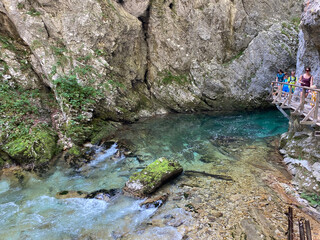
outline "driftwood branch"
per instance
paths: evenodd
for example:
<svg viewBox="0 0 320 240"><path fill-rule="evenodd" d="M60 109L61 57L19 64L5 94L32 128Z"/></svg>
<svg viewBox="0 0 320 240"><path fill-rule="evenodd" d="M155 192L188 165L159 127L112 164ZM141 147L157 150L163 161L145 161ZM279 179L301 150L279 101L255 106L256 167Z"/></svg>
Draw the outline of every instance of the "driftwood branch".
<svg viewBox="0 0 320 240"><path fill-rule="evenodd" d="M220 175L212 174L204 172L191 170L188 170L183 172L187 175L194 174L200 174L206 176L212 177L218 179L228 181L233 181L233 179L229 176L224 175Z"/></svg>

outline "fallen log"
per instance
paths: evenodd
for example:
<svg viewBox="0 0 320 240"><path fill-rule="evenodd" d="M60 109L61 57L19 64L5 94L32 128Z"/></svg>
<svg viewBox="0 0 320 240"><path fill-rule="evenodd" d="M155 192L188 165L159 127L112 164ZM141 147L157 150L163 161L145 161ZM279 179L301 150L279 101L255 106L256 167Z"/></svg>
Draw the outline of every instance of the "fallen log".
<svg viewBox="0 0 320 240"><path fill-rule="evenodd" d="M224 175L220 175L212 174L204 172L191 170L188 170L183 172L187 175L194 174L200 174L206 176L212 177L218 179L228 181L233 181L233 179L229 176Z"/></svg>

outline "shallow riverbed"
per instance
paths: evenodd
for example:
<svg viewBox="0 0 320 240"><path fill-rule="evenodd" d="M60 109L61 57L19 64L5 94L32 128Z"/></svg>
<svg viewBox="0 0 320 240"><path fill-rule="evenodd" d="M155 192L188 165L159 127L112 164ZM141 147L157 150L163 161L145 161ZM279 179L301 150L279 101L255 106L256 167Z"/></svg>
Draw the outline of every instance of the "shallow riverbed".
<svg viewBox="0 0 320 240"><path fill-rule="evenodd" d="M285 212L287 207L286 199L275 190L278 186L285 187L290 178L280 160L281 158L276 149L274 140L288 129L287 120L277 111L265 111L240 114L227 114L223 116L212 114L172 115L150 119L126 126L118 132L113 144L96 147L93 161L79 169L71 168L61 160L42 178L28 173L24 178L8 178L6 174L2 174L0 182L0 239L160 239L164 240L189 239L286 239L285 235L287 223ZM139 205L142 201L120 195L107 202L95 199L56 199L56 193L65 190L70 190L91 192L100 189L122 188L132 173L140 170L160 156L180 161L186 171L196 171L231 176L233 181L220 180L200 173L187 172L159 189L156 194L169 193L169 198L166 204L160 208L144 208ZM130 157L119 154L118 149L124 146L133 151Z"/></svg>

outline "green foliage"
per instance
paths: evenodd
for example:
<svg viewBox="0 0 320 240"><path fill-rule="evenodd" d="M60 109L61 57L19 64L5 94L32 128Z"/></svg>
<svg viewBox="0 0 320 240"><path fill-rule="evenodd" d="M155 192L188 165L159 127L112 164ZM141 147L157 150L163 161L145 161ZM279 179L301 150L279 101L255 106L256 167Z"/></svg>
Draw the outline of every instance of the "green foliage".
<svg viewBox="0 0 320 240"><path fill-rule="evenodd" d="M77 121L72 120L70 124L67 125L65 131L66 135L72 139L74 143L80 145L84 143L91 135L92 127L91 125L82 124Z"/></svg>
<svg viewBox="0 0 320 240"><path fill-rule="evenodd" d="M183 75L175 75L171 73L171 72L167 70L168 71L166 71L162 74L161 75L163 76L162 81L162 83L167 85L168 84L172 84L174 82L181 85L187 82L188 82L188 78L187 75L181 74Z"/></svg>
<svg viewBox="0 0 320 240"><path fill-rule="evenodd" d="M109 79L109 81L108 79L104 85L105 89L108 90L112 90L110 89L117 88L126 89L125 85L123 83L116 81L112 79Z"/></svg>
<svg viewBox="0 0 320 240"><path fill-rule="evenodd" d="M0 42L3 48L7 49L14 52L17 52L17 49L14 44L12 39L3 35L0 35Z"/></svg>
<svg viewBox="0 0 320 240"><path fill-rule="evenodd" d="M88 110L89 107L96 103L96 98L102 95L101 91L100 91L89 85L88 86L80 84L75 72L70 72L72 73L68 75L64 75L60 76L55 80L53 82L56 87L56 91L66 104L70 105L74 110ZM87 73L85 69L83 74Z"/></svg>
<svg viewBox="0 0 320 240"><path fill-rule="evenodd" d="M107 54L102 50L104 49L97 49L94 51L96 56L104 56Z"/></svg>
<svg viewBox="0 0 320 240"><path fill-rule="evenodd" d="M0 138L3 142L6 138L11 139L19 136L23 134L27 134L32 123L30 116L39 114L38 108L34 100L39 97L39 90L26 90L18 87L16 88L10 85L8 81L0 82ZM4 133L8 133L8 136L4 137Z"/></svg>
<svg viewBox="0 0 320 240"><path fill-rule="evenodd" d="M301 197L307 200L312 206L319 205L320 205L320 195L313 193L303 193L302 192Z"/></svg>
<svg viewBox="0 0 320 240"><path fill-rule="evenodd" d="M68 56L64 55L69 51L63 46L59 47L55 46L51 46L51 49L54 55L58 58L57 63L57 65L62 67L68 63Z"/></svg>
<svg viewBox="0 0 320 240"><path fill-rule="evenodd" d="M29 61L25 59L20 59L22 60L19 60L20 65L20 69L21 71L25 71L29 69L31 69L31 65Z"/></svg>
<svg viewBox="0 0 320 240"><path fill-rule="evenodd" d="M238 59L244 54L244 50L243 50L239 52L228 61L223 64L223 66L227 66L231 64L231 63L237 59Z"/></svg>
<svg viewBox="0 0 320 240"><path fill-rule="evenodd" d="M300 17L293 17L291 20L291 21L294 26L296 31L300 30L299 29L299 26L301 21Z"/></svg>
<svg viewBox="0 0 320 240"><path fill-rule="evenodd" d="M0 60L0 67L2 67L0 71L0 79L7 73L9 68L6 62L1 59Z"/></svg>
<svg viewBox="0 0 320 240"><path fill-rule="evenodd" d="M36 17L36 16L40 16L42 14L40 12L33 8L31 10L27 11L27 13L28 15Z"/></svg>
<svg viewBox="0 0 320 240"><path fill-rule="evenodd" d="M18 3L17 6L18 9L21 10L25 8L25 5L22 3Z"/></svg>
<svg viewBox="0 0 320 240"><path fill-rule="evenodd" d="M33 40L31 46L29 47L33 50L37 49L38 48L42 47L42 43L38 40Z"/></svg>

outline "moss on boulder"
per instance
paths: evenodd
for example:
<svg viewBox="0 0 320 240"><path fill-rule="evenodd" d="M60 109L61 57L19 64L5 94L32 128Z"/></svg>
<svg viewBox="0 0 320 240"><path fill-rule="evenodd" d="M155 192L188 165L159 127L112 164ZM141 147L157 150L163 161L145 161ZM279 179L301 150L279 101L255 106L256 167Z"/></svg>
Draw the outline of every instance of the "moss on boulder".
<svg viewBox="0 0 320 240"><path fill-rule="evenodd" d="M29 134L23 135L12 140L5 144L2 148L3 151L7 153L10 157L20 164L27 164L31 163L38 164L42 164L47 162L52 159L54 155L58 152L59 148L58 149L57 142L58 138L56 133L54 133L51 129L44 127L38 127L33 129Z"/></svg>
<svg viewBox="0 0 320 240"><path fill-rule="evenodd" d="M125 194L130 195L137 197L144 197L152 193L169 179L176 177L182 173L183 169L181 165L177 162L173 161L169 161L168 159L164 158L159 158L144 169L140 172L133 174L128 181L127 181L123 190Z"/></svg>

